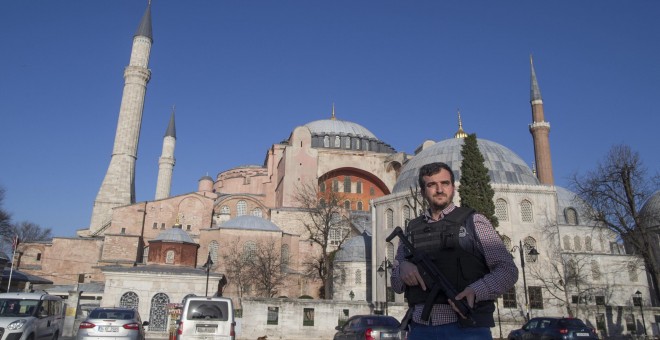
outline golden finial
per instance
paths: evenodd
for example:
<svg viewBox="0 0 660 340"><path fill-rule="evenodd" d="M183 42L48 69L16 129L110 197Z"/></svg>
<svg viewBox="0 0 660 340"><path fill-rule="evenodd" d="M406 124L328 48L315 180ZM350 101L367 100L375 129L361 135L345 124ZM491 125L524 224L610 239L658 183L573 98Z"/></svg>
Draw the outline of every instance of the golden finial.
<svg viewBox="0 0 660 340"><path fill-rule="evenodd" d="M333 101L332 108L331 120L336 120L335 111L335 105Z"/></svg>
<svg viewBox="0 0 660 340"><path fill-rule="evenodd" d="M460 111L460 109L457 109L458 115L459 130L455 133L454 138L458 139L462 138L466 138L468 136L466 132L463 129L462 125L462 121Z"/></svg>

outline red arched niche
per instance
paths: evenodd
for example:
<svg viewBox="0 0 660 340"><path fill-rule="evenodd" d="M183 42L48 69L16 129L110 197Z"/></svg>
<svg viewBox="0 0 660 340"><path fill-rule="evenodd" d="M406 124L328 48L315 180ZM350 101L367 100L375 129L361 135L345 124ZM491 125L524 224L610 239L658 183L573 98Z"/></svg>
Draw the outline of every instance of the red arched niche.
<svg viewBox="0 0 660 340"><path fill-rule="evenodd" d="M319 185L320 191L326 190L333 190L335 180L339 190L346 199L350 201L351 206L351 210L361 210L365 211L369 210L369 200L384 196L390 194L389 190L382 180L370 173L356 168L339 168L328 172L319 178ZM351 189L349 193L344 190L346 177L351 181ZM358 201L362 203L362 209L359 209ZM360 189L358 193L358 183L360 183Z"/></svg>

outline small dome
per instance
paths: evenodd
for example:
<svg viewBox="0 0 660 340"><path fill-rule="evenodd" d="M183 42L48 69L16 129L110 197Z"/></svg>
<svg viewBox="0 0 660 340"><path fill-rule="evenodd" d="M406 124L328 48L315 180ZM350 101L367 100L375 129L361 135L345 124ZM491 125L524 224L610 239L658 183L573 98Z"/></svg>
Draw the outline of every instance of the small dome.
<svg viewBox="0 0 660 340"><path fill-rule="evenodd" d="M166 230L160 233L154 240L155 241L171 242L188 243L195 243L187 232L184 231L180 228L175 227Z"/></svg>
<svg viewBox="0 0 660 340"><path fill-rule="evenodd" d="M538 185L539 181L525 162L511 150L497 143L483 139L478 139L478 146L485 160L484 164L489 170L489 174L492 183L533 185ZM393 193L407 191L416 187L419 170L423 165L434 162L443 162L450 166L454 171L456 181L460 181L460 168L462 161L461 151L464 139L448 139L432 145L422 151L405 164L393 189Z"/></svg>
<svg viewBox="0 0 660 340"><path fill-rule="evenodd" d="M254 216L248 215L242 215L226 221L220 225L220 228L233 229L253 230L276 231L282 231L279 227L273 223L261 217Z"/></svg>
<svg viewBox="0 0 660 340"><path fill-rule="evenodd" d="M369 262L371 257L371 251L369 246L371 243L371 238L368 234L364 233L363 234L346 240L342 245L335 256L334 262Z"/></svg>
<svg viewBox="0 0 660 340"><path fill-rule="evenodd" d="M323 120L317 120L304 125L309 128L312 134L323 135L329 134L332 135L350 135L358 137L370 138L378 140L378 139L374 134L364 127L356 123L337 119L327 119Z"/></svg>
<svg viewBox="0 0 660 340"><path fill-rule="evenodd" d="M642 220L646 227L655 227L660 226L660 191L657 191L646 201L640 211L640 215L642 218Z"/></svg>
<svg viewBox="0 0 660 340"><path fill-rule="evenodd" d="M207 175L205 176L203 176L202 179L201 177L199 181L214 181L212 177Z"/></svg>

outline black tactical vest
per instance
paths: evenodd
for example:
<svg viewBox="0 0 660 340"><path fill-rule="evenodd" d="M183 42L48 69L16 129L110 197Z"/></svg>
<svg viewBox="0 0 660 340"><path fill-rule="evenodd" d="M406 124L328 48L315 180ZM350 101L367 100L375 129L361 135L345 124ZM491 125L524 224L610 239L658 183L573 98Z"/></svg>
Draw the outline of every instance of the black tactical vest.
<svg viewBox="0 0 660 340"><path fill-rule="evenodd" d="M423 215L409 222L407 229L407 236L416 249L425 252L437 267L453 285L457 292L461 292L469 285L490 272L482 252L478 246L479 241L475 234L475 230L473 218L474 210L470 208L458 207L438 222L426 223ZM494 327L493 312L495 308L493 301L482 301L476 304L471 316L477 323L477 327ZM418 286L411 286L406 289L405 296L410 306L427 303L428 291L424 291ZM442 291L435 300L433 304L447 304L447 297Z"/></svg>

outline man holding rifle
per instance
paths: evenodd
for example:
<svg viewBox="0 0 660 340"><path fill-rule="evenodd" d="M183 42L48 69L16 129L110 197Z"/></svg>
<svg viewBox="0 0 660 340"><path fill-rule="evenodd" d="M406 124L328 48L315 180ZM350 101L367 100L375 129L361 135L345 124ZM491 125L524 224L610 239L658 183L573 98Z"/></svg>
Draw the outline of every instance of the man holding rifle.
<svg viewBox="0 0 660 340"><path fill-rule="evenodd" d="M397 293L404 293L411 308L406 316L409 327L408 340L451 339L492 339L490 328L494 326L494 299L513 287L518 277L518 271L510 254L486 217L469 208L455 206L452 202L455 190L453 170L447 164L438 162L424 165L420 169L418 179L422 194L429 204L429 210L408 223L406 235L415 249L409 249L400 241L395 259L391 279L392 289ZM438 281L447 282L454 286L449 290L445 288L438 292ZM436 270L443 276L443 281L432 277ZM457 292L456 296L448 296L448 292ZM457 306L467 304L468 308Z"/></svg>

